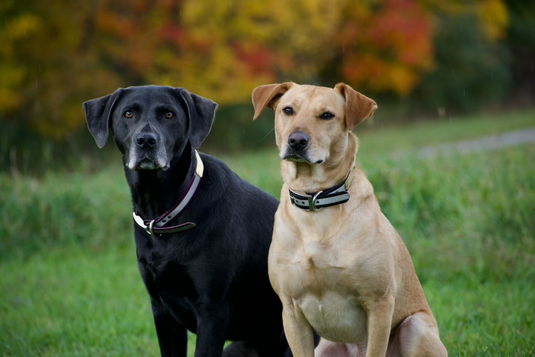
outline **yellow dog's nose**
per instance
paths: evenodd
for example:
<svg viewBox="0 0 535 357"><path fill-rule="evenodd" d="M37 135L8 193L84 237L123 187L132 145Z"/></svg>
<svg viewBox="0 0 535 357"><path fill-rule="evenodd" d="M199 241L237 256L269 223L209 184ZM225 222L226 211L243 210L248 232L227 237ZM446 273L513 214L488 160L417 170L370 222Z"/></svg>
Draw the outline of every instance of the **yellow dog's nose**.
<svg viewBox="0 0 535 357"><path fill-rule="evenodd" d="M296 131L289 135L288 141L289 147L296 151L297 151L305 149L309 144L309 137L306 133L298 131Z"/></svg>

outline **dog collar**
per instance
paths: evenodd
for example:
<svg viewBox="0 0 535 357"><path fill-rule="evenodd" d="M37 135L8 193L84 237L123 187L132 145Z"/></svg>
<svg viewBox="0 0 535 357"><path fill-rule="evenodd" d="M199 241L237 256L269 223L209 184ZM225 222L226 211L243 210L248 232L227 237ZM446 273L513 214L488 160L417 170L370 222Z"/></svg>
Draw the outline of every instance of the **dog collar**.
<svg viewBox="0 0 535 357"><path fill-rule="evenodd" d="M348 190L351 184L355 167L353 166L346 178L339 184L328 189L313 193L308 193L307 191L305 195L298 194L289 187L289 190L290 199L293 205L301 209L308 211L317 211L323 208L345 203L351 198Z"/></svg>
<svg viewBox="0 0 535 357"><path fill-rule="evenodd" d="M180 215L187 206L193 197L201 181L203 174L204 166L200 156L195 149L197 164L188 188L179 201L178 204L162 215L155 219L151 220L143 220L134 210L133 215L134 221L150 235L154 238L156 238L162 234L175 233L184 231L195 228L196 224L192 222L188 222L181 224L168 227L165 225Z"/></svg>

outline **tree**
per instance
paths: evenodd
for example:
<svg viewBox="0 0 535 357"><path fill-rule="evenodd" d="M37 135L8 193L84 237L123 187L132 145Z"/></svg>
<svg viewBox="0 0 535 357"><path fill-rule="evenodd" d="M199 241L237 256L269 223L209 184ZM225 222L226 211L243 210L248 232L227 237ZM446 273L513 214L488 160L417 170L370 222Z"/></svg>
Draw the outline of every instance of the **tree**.
<svg viewBox="0 0 535 357"><path fill-rule="evenodd" d="M342 80L367 93L392 93L399 96L432 91L444 81L443 70L454 64L466 72L458 83L449 82L435 98L445 98L452 89L475 87L482 77L469 74L477 66L502 78L507 70L499 60L492 61L495 55L501 56L500 42L507 25L507 15L502 0L475 1L393 0L376 1L324 0L231 0L224 2L217 0L93 0L81 3L64 0L50 2L5 0L0 5L0 35L3 41L0 51L0 119L20 123L48 137L62 138L85 124L80 104L86 100L107 94L119 87L152 83L183 87L214 100L222 106L248 102L252 88L263 83L289 80L329 85ZM461 36L457 41L445 40L444 32L461 22L470 27L471 36ZM459 53L451 60L448 53ZM486 66L479 66L478 61L485 61Z"/></svg>

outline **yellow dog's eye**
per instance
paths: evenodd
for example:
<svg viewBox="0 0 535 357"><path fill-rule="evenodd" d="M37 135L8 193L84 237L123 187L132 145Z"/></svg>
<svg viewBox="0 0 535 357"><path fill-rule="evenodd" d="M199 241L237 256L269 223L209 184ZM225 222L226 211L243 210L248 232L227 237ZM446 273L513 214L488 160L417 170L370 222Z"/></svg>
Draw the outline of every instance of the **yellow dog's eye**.
<svg viewBox="0 0 535 357"><path fill-rule="evenodd" d="M293 115L294 113L293 109L290 107L285 107L283 110L283 112L287 115Z"/></svg>
<svg viewBox="0 0 535 357"><path fill-rule="evenodd" d="M126 111L124 114L125 117L130 119L131 118L133 117L133 113L130 111Z"/></svg>
<svg viewBox="0 0 535 357"><path fill-rule="evenodd" d="M167 112L165 116L169 119L174 117L174 113L170 112Z"/></svg>
<svg viewBox="0 0 535 357"><path fill-rule="evenodd" d="M333 114L329 112L326 112L322 114L321 113L320 118L324 120L329 120L335 117L334 116Z"/></svg>

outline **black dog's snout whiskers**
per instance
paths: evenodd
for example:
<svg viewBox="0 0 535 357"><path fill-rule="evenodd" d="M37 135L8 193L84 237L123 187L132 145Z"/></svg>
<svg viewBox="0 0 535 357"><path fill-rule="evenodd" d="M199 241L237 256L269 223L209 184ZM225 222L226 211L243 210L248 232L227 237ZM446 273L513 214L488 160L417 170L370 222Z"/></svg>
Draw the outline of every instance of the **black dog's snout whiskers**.
<svg viewBox="0 0 535 357"><path fill-rule="evenodd" d="M155 135L151 133L141 133L137 138L136 142L139 147L144 148L149 148L155 146L157 143L157 139Z"/></svg>

